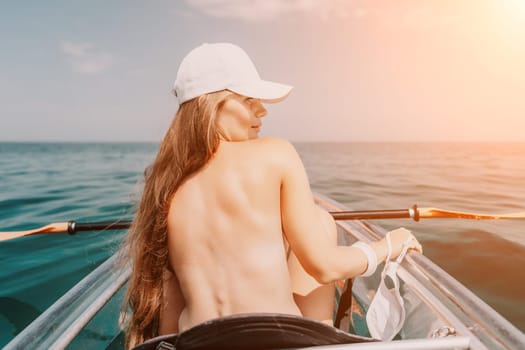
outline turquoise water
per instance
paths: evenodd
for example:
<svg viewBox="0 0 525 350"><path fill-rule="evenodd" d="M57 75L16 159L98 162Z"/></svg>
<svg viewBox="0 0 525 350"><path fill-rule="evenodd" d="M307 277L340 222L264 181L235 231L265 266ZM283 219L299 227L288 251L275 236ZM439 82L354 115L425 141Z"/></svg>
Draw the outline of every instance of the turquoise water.
<svg viewBox="0 0 525 350"><path fill-rule="evenodd" d="M421 207L436 207L455 210L494 213L525 211L525 143L475 144L397 144L366 143L324 144L301 143L296 145L306 167L313 189L356 209L389 209L406 208L416 203ZM144 168L153 160L157 144L0 143L0 231L26 230L59 221L108 221L132 218L132 207ZM414 222L403 220L378 221L387 228L402 226L412 229L423 243L426 255L473 291L521 329L525 331L525 221L472 221L449 219ZM89 232L70 236L66 234L37 235L0 243L0 347L6 343L60 296L117 249L123 232ZM104 339L105 334L91 334L90 337Z"/></svg>

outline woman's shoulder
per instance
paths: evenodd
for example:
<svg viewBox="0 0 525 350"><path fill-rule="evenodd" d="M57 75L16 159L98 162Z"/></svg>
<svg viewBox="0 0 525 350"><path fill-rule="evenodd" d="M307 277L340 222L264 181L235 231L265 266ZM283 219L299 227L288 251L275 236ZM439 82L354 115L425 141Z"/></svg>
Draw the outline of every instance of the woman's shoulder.
<svg viewBox="0 0 525 350"><path fill-rule="evenodd" d="M271 166L285 167L291 163L296 161L300 158L291 142L285 139L276 137L263 137L261 138L253 139L248 141L238 142L229 142L225 144L226 148L224 150L228 159L238 161L251 163L264 164Z"/></svg>
<svg viewBox="0 0 525 350"><path fill-rule="evenodd" d="M285 139L276 137L263 137L251 141L254 148L255 152L260 155L267 155L271 159L275 161L281 160L282 161L286 161L298 157L297 153L295 148L291 142Z"/></svg>
<svg viewBox="0 0 525 350"><path fill-rule="evenodd" d="M253 143L258 147L272 151L278 151L286 153L291 152L295 152L295 148L291 142L285 139L276 137L264 137L253 140Z"/></svg>
<svg viewBox="0 0 525 350"><path fill-rule="evenodd" d="M261 161L276 170L278 169L283 170L291 167L295 167L302 162L293 144L289 141L285 139L276 137L265 137L254 140L253 145L254 146L253 153L256 156L253 158L260 162Z"/></svg>

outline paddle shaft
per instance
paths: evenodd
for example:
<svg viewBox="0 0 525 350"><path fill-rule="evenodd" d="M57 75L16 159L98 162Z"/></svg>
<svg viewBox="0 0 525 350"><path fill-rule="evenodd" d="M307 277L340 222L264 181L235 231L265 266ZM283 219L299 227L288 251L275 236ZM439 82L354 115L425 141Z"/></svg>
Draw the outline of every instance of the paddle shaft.
<svg viewBox="0 0 525 350"><path fill-rule="evenodd" d="M413 218L416 221L420 220L416 204L410 209L386 210L351 211L330 212L334 219L335 220L352 220L375 219ZM67 232L72 235L73 235L81 231L106 230L115 230L126 229L130 227L132 221L110 222L88 223L77 223L74 221L68 221L68 228Z"/></svg>
<svg viewBox="0 0 525 350"><path fill-rule="evenodd" d="M410 218L419 221L419 212L416 206L410 209L384 210L353 211L330 212L334 219L335 220L353 220L376 219L395 219Z"/></svg>

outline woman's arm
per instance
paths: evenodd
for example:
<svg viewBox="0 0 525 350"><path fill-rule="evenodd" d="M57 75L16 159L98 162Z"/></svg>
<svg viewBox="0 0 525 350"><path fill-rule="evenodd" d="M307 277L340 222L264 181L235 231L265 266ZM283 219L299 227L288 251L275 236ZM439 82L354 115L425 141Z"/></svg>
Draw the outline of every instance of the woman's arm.
<svg viewBox="0 0 525 350"><path fill-rule="evenodd" d="M335 224L326 225L326 221L333 222L333 218L325 211L320 211L314 202L305 169L300 158L294 148L288 141L273 139L280 163L281 172L281 213L283 230L290 245L304 269L319 282L324 284L362 274L367 268L367 259L365 254L359 249L349 246L336 246L327 238L331 236L323 231L328 230L336 230ZM408 230L401 229L392 232L393 257L399 255L403 242L411 235ZM386 241L383 239L371 244L379 262L385 261L387 253ZM327 221L326 215L330 217Z"/></svg>

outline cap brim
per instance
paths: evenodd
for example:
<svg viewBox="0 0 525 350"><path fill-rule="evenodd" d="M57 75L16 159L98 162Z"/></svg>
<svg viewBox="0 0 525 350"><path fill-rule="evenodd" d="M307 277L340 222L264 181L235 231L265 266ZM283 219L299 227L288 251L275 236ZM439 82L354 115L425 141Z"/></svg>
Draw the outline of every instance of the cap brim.
<svg viewBox="0 0 525 350"><path fill-rule="evenodd" d="M262 80L258 81L258 82L245 85L236 85L228 87L227 89L236 93L246 96L259 99L263 102L268 103L276 103L281 101L285 99L290 93L293 87L289 85L283 84Z"/></svg>

